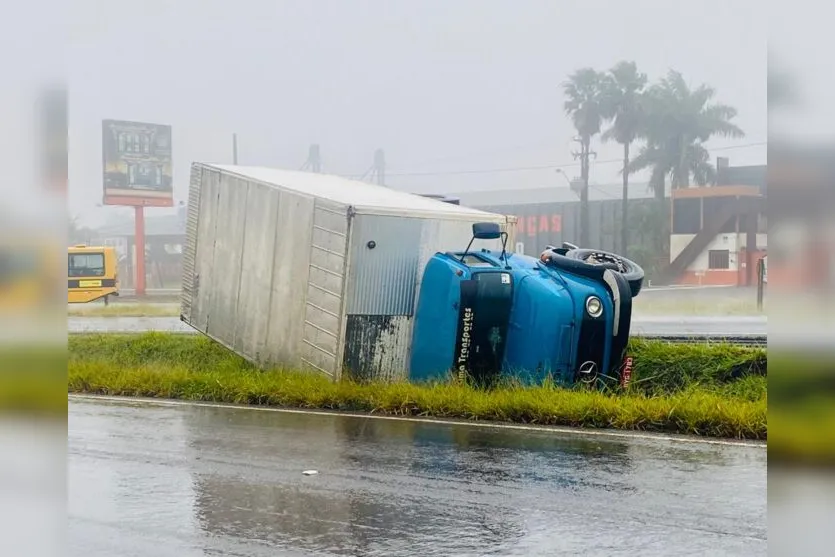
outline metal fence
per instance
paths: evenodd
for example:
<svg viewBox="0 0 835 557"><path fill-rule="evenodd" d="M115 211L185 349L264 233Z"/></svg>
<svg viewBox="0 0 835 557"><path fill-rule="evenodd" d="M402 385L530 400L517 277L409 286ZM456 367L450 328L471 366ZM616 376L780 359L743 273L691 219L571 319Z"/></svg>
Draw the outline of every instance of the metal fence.
<svg viewBox="0 0 835 557"><path fill-rule="evenodd" d="M757 308L759 311L763 311L763 306L766 284L767 286L767 257L761 257L757 263Z"/></svg>

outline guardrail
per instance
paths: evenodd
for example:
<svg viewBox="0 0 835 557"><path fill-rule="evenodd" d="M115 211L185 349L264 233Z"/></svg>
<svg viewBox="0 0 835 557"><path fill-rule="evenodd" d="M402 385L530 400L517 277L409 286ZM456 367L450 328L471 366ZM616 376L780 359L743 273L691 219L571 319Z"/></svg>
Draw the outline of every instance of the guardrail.
<svg viewBox="0 0 835 557"><path fill-rule="evenodd" d="M633 338L645 340L659 341L680 344L731 344L739 346L767 347L767 336L763 335L651 335L634 334ZM97 331L92 330L71 330L67 333L71 335L78 334L140 334L148 331L142 330ZM165 334L186 335L199 334L196 330L188 328L166 331Z"/></svg>
<svg viewBox="0 0 835 557"><path fill-rule="evenodd" d="M145 292L145 296L148 297L164 296L168 295L179 296L182 289L177 288L155 289L148 288ZM135 289L129 288L120 289L120 294L124 296L136 296Z"/></svg>
<svg viewBox="0 0 835 557"><path fill-rule="evenodd" d="M746 346L762 347L767 346L767 336L763 335L736 335L732 336L716 335L632 335L636 338L647 340L651 340L664 341L672 343L697 344L711 344L722 343Z"/></svg>

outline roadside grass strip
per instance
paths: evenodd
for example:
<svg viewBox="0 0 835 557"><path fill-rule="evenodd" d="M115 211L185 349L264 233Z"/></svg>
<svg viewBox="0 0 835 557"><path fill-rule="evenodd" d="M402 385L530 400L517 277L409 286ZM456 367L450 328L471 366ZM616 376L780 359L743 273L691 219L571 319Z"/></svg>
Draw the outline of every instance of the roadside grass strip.
<svg viewBox="0 0 835 557"><path fill-rule="evenodd" d="M524 386L508 381L487 390L451 381L415 384L404 382L389 383L352 381L349 377L337 382L317 374L284 369L262 370L205 337L164 333L134 334L79 334L69 336L68 392L77 393L156 398L412 416L676 433L735 439L767 439L766 349L723 345L679 345L655 341L634 341L629 351L635 362L632 384L625 390L599 391L585 387L565 388L554 385Z"/></svg>

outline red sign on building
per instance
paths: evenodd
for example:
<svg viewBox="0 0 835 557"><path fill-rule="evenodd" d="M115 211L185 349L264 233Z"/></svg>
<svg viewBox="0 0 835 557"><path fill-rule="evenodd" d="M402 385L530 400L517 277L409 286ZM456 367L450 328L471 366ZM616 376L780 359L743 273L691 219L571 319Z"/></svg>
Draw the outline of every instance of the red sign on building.
<svg viewBox="0 0 835 557"><path fill-rule="evenodd" d="M546 215L519 216L517 224L517 232L519 236L526 235L530 237L535 237L539 234L544 233L560 233L562 230L562 215L558 214Z"/></svg>

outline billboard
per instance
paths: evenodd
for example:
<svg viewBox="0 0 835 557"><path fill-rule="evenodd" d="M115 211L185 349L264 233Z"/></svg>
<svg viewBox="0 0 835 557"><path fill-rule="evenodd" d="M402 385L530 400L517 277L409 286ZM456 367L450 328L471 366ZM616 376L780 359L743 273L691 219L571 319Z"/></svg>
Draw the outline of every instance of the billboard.
<svg viewBox="0 0 835 557"><path fill-rule="evenodd" d="M111 120L103 120L103 183L104 187L103 204L108 205L119 205L169 207L173 206L173 190L171 132L171 127L167 125Z"/></svg>

